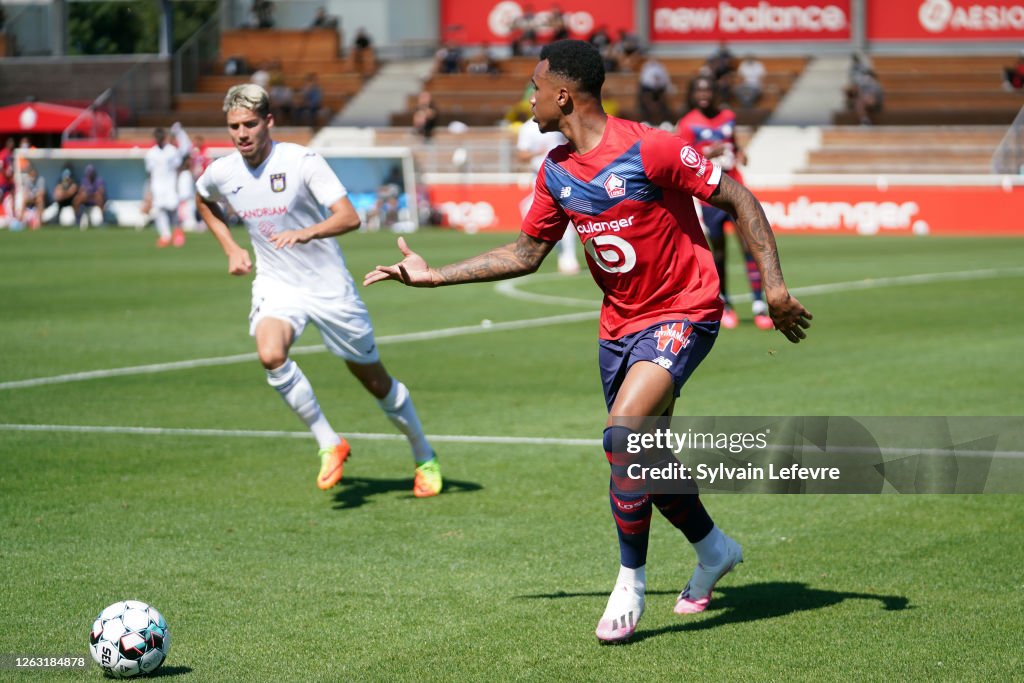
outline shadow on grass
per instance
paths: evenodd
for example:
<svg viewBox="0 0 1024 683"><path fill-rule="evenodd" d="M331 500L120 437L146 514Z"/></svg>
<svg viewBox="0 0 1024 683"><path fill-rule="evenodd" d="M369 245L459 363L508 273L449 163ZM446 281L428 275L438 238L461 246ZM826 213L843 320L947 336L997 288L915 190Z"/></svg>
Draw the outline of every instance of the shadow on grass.
<svg viewBox="0 0 1024 683"><path fill-rule="evenodd" d="M193 671L191 667L185 666L162 666L153 673L142 677L143 679L164 677L177 676L191 673Z"/></svg>
<svg viewBox="0 0 1024 683"><path fill-rule="evenodd" d="M865 593L834 591L812 588L803 583L791 582L766 582L742 586L716 587L714 599L698 621L691 621L696 617L680 615L680 623L658 629L638 630L629 642L636 642L665 633L699 631L724 625L741 623L781 617L794 613L826 608L851 599L878 600L886 611L897 611L911 608L907 597ZM592 596L606 598L608 593L575 593L557 592L546 594L521 595L516 597L534 599L554 599ZM648 591L648 595L676 594L665 591Z"/></svg>
<svg viewBox="0 0 1024 683"><path fill-rule="evenodd" d="M371 497L394 492L402 492L413 498L413 478L384 479L346 476L342 481L339 488L334 495L334 508L339 510L359 507L369 502ZM445 478L441 496L477 491L483 488L479 483Z"/></svg>

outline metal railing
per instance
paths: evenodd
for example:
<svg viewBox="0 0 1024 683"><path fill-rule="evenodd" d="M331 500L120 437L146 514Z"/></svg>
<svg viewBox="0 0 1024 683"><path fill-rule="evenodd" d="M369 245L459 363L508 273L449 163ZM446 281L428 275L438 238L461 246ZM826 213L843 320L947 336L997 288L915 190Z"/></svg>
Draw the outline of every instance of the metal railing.
<svg viewBox="0 0 1024 683"><path fill-rule="evenodd" d="M220 43L223 3L220 3L211 17L191 36L183 44L172 56L172 91L175 96L194 90L201 74L209 71L218 58Z"/></svg>
<svg viewBox="0 0 1024 683"><path fill-rule="evenodd" d="M1000 143L997 147L992 159L992 166L993 172L1003 174L1024 175L1024 106L1018 114Z"/></svg>

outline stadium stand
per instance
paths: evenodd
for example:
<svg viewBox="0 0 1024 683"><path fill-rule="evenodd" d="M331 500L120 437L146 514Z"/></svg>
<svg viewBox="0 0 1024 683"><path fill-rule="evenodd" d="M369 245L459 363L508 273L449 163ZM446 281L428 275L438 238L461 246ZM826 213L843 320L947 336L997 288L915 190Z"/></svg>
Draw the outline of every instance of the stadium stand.
<svg viewBox="0 0 1024 683"><path fill-rule="evenodd" d="M872 66L884 90L884 107L874 118L875 125L919 126L924 125L1009 125L1024 104L1024 98L1018 92L1007 92L1002 89L1002 69L1013 58L997 55L913 56L872 56ZM851 110L834 113L833 122L837 124L859 123Z"/></svg>
<svg viewBox="0 0 1024 683"><path fill-rule="evenodd" d="M462 132L455 132L441 128L436 131L431 142L425 143L406 128L397 127L375 129L375 145L389 147L409 147L412 151L417 171L428 173L448 172L485 173L530 172L526 165L516 163L517 130L514 126L481 126L468 128ZM753 135L753 128L742 126L737 129L737 140L741 147L747 145Z"/></svg>
<svg viewBox="0 0 1024 683"><path fill-rule="evenodd" d="M456 120L471 126L492 126L501 121L523 96L537 62L535 57L519 57L498 61L499 74L433 74L424 82L424 89L431 93L440 111L442 125ZM764 95L756 108L745 110L735 106L739 124L755 126L763 123L800 74L807 62L805 57L767 57L762 60L767 70L764 86ZM631 70L607 73L604 93L606 100L613 102L619 116L634 119L637 115L638 75ZM690 81L704 63L704 58L666 57L660 59L669 71L673 84L669 99L671 109L678 118L684 112L687 88ZM416 96L409 96L405 111L392 114L392 125L409 126Z"/></svg>
<svg viewBox="0 0 1024 683"><path fill-rule="evenodd" d="M986 174L992 172L992 158L1007 129L1002 126L884 126L877 127L841 126L822 129L821 148L810 152L804 173L875 173L898 174L929 173L960 174Z"/></svg>
<svg viewBox="0 0 1024 683"><path fill-rule="evenodd" d="M261 30L244 29L224 31L221 35L219 58L210 72L200 76L194 91L180 94L175 99L173 116L187 126L215 126L223 123L222 103L224 94L231 85L249 81L251 69L261 68L282 76L286 85L298 96L307 74L315 73L323 94L325 110L318 119L318 124L326 123L330 113L339 112L362 87L366 79L376 72L377 65L371 54L358 62L352 55L342 56L339 36L335 29ZM159 121L143 118L137 124L142 127L167 123L164 115ZM227 74L229 63L241 68L239 73Z"/></svg>

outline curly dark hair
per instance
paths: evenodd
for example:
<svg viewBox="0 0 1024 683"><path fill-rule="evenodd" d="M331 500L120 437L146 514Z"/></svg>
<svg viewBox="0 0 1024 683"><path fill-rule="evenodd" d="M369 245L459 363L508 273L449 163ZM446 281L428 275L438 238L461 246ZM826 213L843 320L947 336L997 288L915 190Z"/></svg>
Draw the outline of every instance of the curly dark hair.
<svg viewBox="0 0 1024 683"><path fill-rule="evenodd" d="M597 49L585 41L566 39L550 43L542 48L539 59L549 61L549 72L576 83L580 90L600 99L605 76L603 61Z"/></svg>

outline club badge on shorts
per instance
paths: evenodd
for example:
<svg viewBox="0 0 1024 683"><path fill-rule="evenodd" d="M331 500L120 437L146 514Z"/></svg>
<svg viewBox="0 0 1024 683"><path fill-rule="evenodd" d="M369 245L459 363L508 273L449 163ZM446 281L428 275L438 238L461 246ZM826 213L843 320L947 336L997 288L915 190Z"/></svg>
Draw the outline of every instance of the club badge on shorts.
<svg viewBox="0 0 1024 683"><path fill-rule="evenodd" d="M270 183L272 191L276 193L283 192L286 188L286 173L280 173L270 175Z"/></svg>

